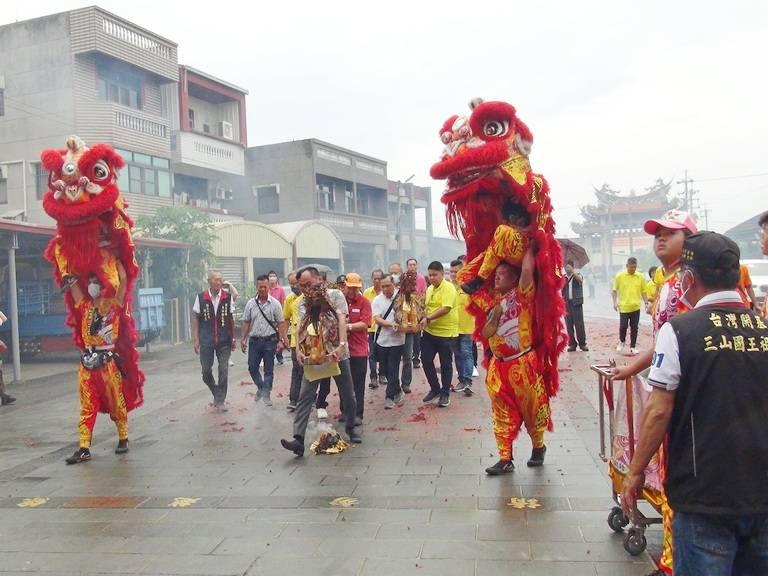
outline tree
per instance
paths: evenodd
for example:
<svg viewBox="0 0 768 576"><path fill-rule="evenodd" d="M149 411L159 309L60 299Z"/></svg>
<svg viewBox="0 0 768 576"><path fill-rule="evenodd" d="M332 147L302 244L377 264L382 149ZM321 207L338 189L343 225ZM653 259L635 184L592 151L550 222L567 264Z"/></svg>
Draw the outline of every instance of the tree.
<svg viewBox="0 0 768 576"><path fill-rule="evenodd" d="M137 228L140 234L147 237L185 242L191 244L188 252L184 250L160 248L144 248L139 252L143 262L149 259L151 272L155 285L161 286L172 294L181 295L187 290L196 291L203 285L206 272L214 263L212 247L215 237L214 227L207 213L187 206L167 206L159 208L153 216L139 216L137 223Z"/></svg>

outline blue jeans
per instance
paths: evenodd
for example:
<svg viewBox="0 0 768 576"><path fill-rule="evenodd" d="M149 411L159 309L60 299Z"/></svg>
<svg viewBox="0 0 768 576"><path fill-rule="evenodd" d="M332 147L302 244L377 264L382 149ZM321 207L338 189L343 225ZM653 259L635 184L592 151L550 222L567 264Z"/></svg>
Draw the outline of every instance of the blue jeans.
<svg viewBox="0 0 768 576"><path fill-rule="evenodd" d="M711 516L676 512L673 522L674 564L675 576L755 576L768 574L768 514L762 514L731 516Z"/></svg>
<svg viewBox="0 0 768 576"><path fill-rule="evenodd" d="M455 360L457 368L458 378L459 382L471 385L474 364L473 351L474 346L471 334L460 334L456 342Z"/></svg>
<svg viewBox="0 0 768 576"><path fill-rule="evenodd" d="M248 356L248 368L251 376L259 391L270 393L272 388L274 371L274 364L277 345L277 337L263 338L257 338L249 337ZM259 371L259 366L263 359L264 373L263 379Z"/></svg>

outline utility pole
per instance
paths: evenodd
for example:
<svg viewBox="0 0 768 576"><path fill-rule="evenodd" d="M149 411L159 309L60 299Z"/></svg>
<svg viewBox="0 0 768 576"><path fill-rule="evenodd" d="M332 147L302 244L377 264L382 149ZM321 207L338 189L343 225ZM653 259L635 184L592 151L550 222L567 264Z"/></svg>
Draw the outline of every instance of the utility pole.
<svg viewBox="0 0 768 576"><path fill-rule="evenodd" d="M693 195L696 191L691 188L689 191L689 184L693 184L693 180L688 178L688 173L687 168L684 173L685 175L684 179L675 183L684 185L684 189L683 210L690 213L692 211L693 203Z"/></svg>

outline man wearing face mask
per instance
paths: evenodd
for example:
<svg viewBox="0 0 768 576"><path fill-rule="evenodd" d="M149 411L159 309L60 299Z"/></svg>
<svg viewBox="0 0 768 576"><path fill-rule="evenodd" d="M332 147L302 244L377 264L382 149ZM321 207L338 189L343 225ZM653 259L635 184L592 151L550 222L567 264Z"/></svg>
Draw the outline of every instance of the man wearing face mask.
<svg viewBox="0 0 768 576"><path fill-rule="evenodd" d="M119 439L115 453L120 454L128 452L128 411L122 388L123 379L118 364L118 359L114 352L116 342L120 334L120 322L125 300L127 279L124 267L117 261L119 284L115 298L102 298L101 293L102 287L96 275L90 275L86 296L77 282L71 283L69 287L77 313L80 333L84 347L81 356L81 365L79 369L80 397L79 447L72 456L66 459L67 464L81 463L91 459L90 449L96 417L99 412L107 412L116 425Z"/></svg>
<svg viewBox="0 0 768 576"><path fill-rule="evenodd" d="M636 498L644 483L644 471L668 434L668 465L664 490L673 510L674 570L678 576L768 574L768 491L764 490L768 471L768 419L768 386L764 380L768 369L768 323L745 306L736 288L739 278L739 248L731 239L713 232L701 232L686 238L682 255L681 291L694 309L685 315L673 317L659 331L648 381L653 387L638 436L638 443L623 486L622 506L628 515L636 513Z"/></svg>
<svg viewBox="0 0 768 576"><path fill-rule="evenodd" d="M645 232L654 235L654 251L662 265L656 269L653 280L656 286L656 294L651 306L653 323L654 341L662 326L670 319L691 309L681 285L680 263L683 252L683 245L685 238L697 232L697 227L692 217L686 212L671 209L659 219L646 221L644 225ZM660 576L673 574L673 561L672 528L673 513L663 494L661 506L664 532L662 551L657 570L651 574ZM620 381L643 372L651 366L653 351L649 349L639 354L633 362L628 365L613 369L611 378ZM659 459L661 479L665 478L667 460L662 448Z"/></svg>

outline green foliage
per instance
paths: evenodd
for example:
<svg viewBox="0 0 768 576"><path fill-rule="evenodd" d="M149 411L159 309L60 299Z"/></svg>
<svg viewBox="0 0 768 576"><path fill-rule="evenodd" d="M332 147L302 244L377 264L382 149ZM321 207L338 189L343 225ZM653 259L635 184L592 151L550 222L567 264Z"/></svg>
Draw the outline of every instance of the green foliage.
<svg viewBox="0 0 768 576"><path fill-rule="evenodd" d="M187 206L169 206L159 208L153 216L139 216L137 223L137 228L143 236L147 237L185 242L191 244L188 263L186 250L163 248L142 248L139 255L144 262L148 255L151 260L150 269L154 285L161 286L172 294L181 295L185 288L194 292L204 286L206 271L215 263L212 248L215 237L214 227L207 213Z"/></svg>

